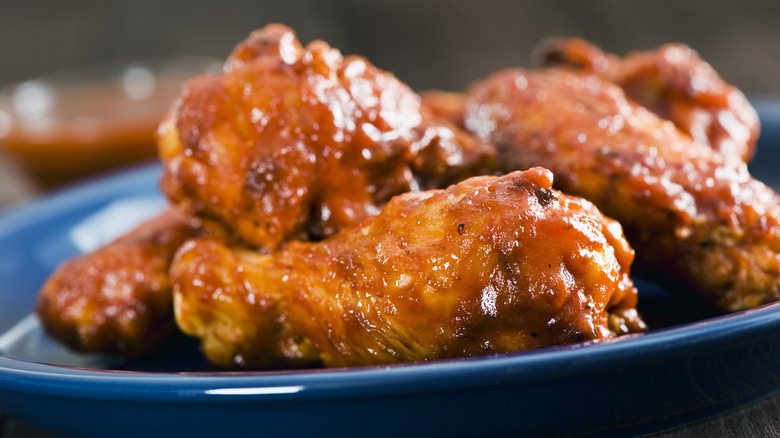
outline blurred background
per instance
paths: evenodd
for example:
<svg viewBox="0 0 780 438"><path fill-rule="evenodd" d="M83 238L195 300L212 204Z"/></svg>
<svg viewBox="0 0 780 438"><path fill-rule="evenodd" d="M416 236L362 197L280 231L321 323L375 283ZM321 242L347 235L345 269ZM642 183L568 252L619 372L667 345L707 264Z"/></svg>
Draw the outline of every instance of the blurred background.
<svg viewBox="0 0 780 438"><path fill-rule="evenodd" d="M780 2L761 0L722 2L687 0L622 1L618 0L573 1L452 0L448 1L402 0L299 0L277 1L245 0L132 0L113 1L95 0L0 0L0 87L12 88L15 84L56 71L86 65L188 55L224 58L236 43L253 30L273 21L293 26L303 42L321 38L346 54L361 54L418 90L433 88L456 90L501 68L511 66L532 66L531 52L540 41L552 36L581 36L612 52L622 54L635 50L650 49L667 42L678 41L691 45L727 79L750 96L780 96L780 25ZM0 166L0 186L16 183L16 192L4 189L5 202L53 187L61 181L41 184L40 179L24 179L28 172L17 164L20 160L5 154ZM0 132L4 124L0 113Z"/></svg>
<svg viewBox="0 0 780 438"><path fill-rule="evenodd" d="M582 36L619 55L632 50L648 49L670 41L684 41L693 47L728 79L749 93L780 93L780 81L777 73L780 66L780 2L761 0L718 2L703 0L668 0L636 1L608 0L585 1L441 0L298 0L276 1L248 0L119 0L0 0L0 84L22 80L53 70L98 62L184 54L208 55L224 58L235 44L252 30L270 22L282 22L295 28L302 41L321 38L345 52L363 54L380 67L390 70L416 88L458 88L503 66L529 65L529 53L540 40L555 35Z"/></svg>

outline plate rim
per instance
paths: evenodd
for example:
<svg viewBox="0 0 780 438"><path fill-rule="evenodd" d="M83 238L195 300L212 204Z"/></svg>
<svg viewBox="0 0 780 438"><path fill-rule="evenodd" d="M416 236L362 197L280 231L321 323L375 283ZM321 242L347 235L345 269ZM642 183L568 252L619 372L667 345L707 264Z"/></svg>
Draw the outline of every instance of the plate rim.
<svg viewBox="0 0 780 438"><path fill-rule="evenodd" d="M691 347L701 348L750 341L754 336L780 329L780 301L755 308L605 342L589 342L506 354L383 366L288 371L194 372L138 372L77 368L33 362L0 355L0 390L23 392L42 395L105 399L120 397L138 401L200 401L204 399L227 401L270 401L294 398L313 399L340 397L377 396L425 391L455 391L492 384L515 384L569 376L612 368L623 359L658 361L689 354ZM156 182L161 169L159 162L133 167L119 173L90 180L0 214L0 241L19 229L34 226L42 214L54 216L78 208L89 200L115 200L124 196L135 196L151 189L150 180Z"/></svg>
<svg viewBox="0 0 780 438"><path fill-rule="evenodd" d="M717 346L727 346L736 342L757 340L752 335L767 336L774 329L780 329L780 303L773 303L733 314L719 316L705 320L604 343L588 342L507 354L413 363L348 368L282 371L150 372L87 369L31 362L0 355L0 374L7 377L0 385L0 389L54 396L94 399L112 399L119 397L136 401L201 401L205 398L227 401L273 401L294 398L309 399L338 398L362 396L368 391L372 397L433 391L458 391L493 384L516 384L564 378L612 369L628 356L635 361L663 362L671 357L689 356L692 345L701 350Z"/></svg>
<svg viewBox="0 0 780 438"><path fill-rule="evenodd" d="M370 396L375 397L431 391L457 391L484 386L542 382L618 368L627 357L634 361L661 362L690 355L691 351L742 344L780 332L780 301L755 308L605 342L588 342L498 355L402 364L348 368L286 371L194 372L141 372L77 368L33 362L0 355L0 390L40 395L103 400L120 398L137 401L200 403L204 400L224 402L269 402L294 399L312 400ZM152 190L160 196L156 180L162 168L158 161L129 167L119 172L97 176L0 211L0 241L13 235L14 231L33 226L46 220L48 215L61 214L98 199L106 203L124 196L134 196ZM751 97L751 103L762 117L762 129L767 123L774 129L780 128L780 99Z"/></svg>

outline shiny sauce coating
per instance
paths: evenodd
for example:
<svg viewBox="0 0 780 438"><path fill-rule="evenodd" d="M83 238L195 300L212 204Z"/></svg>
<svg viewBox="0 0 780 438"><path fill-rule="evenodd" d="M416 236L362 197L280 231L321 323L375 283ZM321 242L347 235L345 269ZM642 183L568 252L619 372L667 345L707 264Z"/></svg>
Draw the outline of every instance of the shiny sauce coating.
<svg viewBox="0 0 780 438"><path fill-rule="evenodd" d="M179 251L172 266L177 321L183 331L202 339L204 352L212 362L225 367L252 368L277 364L343 366L389 363L488 354L611 337L645 328L636 311L636 290L628 275L633 255L617 223L604 217L589 202L552 190L552 173L540 168L499 177L474 177L445 190L404 194L390 201L381 214L318 243L293 242L271 256L236 250L212 240L191 240Z"/></svg>
<svg viewBox="0 0 780 438"><path fill-rule="evenodd" d="M487 172L484 165L492 158L493 148L447 122L428 115L418 96L393 76L376 68L361 56L343 57L340 52L317 40L303 48L290 28L273 24L250 35L228 58L223 73L200 77L188 82L180 99L160 128L160 154L165 170L161 183L164 192L176 206L190 214L221 220L247 243L267 251L276 249L289 240L318 240L378 212L394 194L447 185L464 176Z"/></svg>
<svg viewBox="0 0 780 438"><path fill-rule="evenodd" d="M499 150L499 162L512 169L541 165L554 171L557 187L567 193L585 197L607 215L620 221L637 253L636 270L695 291L722 309L735 311L780 299L780 199L774 191L751 177L744 162L720 153L707 144L697 142L674 125L629 99L620 87L594 73L552 68L538 71L505 70L470 88L465 106L465 126L476 134L495 143Z"/></svg>

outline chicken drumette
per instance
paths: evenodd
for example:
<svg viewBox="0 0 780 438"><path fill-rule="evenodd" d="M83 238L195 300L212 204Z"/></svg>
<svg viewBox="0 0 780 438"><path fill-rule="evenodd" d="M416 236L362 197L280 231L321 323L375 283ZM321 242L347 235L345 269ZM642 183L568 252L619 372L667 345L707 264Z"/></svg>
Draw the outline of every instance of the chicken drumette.
<svg viewBox="0 0 780 438"><path fill-rule="evenodd" d="M281 364L296 365L319 363L329 366L377 364L515 351L542 346L607 338L645 328L635 309L636 291L628 272L634 253L623 238L620 225L600 214L591 203L552 190L552 173L540 168L499 177L475 177L444 190L403 194L393 198L379 215L317 243L293 242L274 254L232 250L226 245L209 239L191 240L178 252L172 266L176 316L182 330L201 339L206 357L219 366L246 368Z"/></svg>
<svg viewBox="0 0 780 438"><path fill-rule="evenodd" d="M499 162L506 171L544 165L555 173L557 187L567 193L582 196L595 203L601 211L621 222L632 245L637 251L636 271L649 273L681 288L691 288L723 309L733 311L777 300L780 296L780 200L774 191L751 177L742 161L723 154L703 142L697 142L673 124L627 98L623 89L596 73L557 68L551 68L532 72L516 69L501 72L471 87L464 104L464 125L483 139L494 142L499 150Z"/></svg>
<svg viewBox="0 0 780 438"><path fill-rule="evenodd" d="M292 30L280 25L271 25L253 33L232 52L222 73L200 77L190 81L160 130L160 155L165 167L161 187L175 205L189 214L217 219L250 244L269 252L291 239L316 240L377 213L392 196L409 191L446 186L467 176L484 173L492 158L494 149L423 107L419 96L390 74L377 69L361 56L344 57L325 43L317 40L303 49Z"/></svg>
<svg viewBox="0 0 780 438"><path fill-rule="evenodd" d="M713 68L688 46L678 43L664 45L653 51L634 52L623 58L604 52L589 42L575 38L550 40L537 49L537 55L545 65L563 65L596 73L622 87L629 98L653 111L661 117L672 121L697 142L707 144L725 156L747 161L753 156L760 129L757 113L740 90L724 81Z"/></svg>

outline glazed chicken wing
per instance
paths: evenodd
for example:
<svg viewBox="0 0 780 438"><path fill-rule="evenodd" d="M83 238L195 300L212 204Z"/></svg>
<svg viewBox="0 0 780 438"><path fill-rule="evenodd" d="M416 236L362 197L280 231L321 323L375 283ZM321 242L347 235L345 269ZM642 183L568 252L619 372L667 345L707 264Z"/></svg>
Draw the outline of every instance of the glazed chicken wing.
<svg viewBox="0 0 780 438"><path fill-rule="evenodd" d="M389 73L381 71L359 56L344 57L321 40L302 47L291 30L281 25L271 25L253 33L233 50L222 73L195 78L186 85L183 94L159 130L159 150L164 166L161 188L176 206L189 214L218 219L249 243L266 251L277 249L283 242L294 239L317 240L376 213L392 196L412 190L442 187L468 176L484 172L494 153L494 149L421 106L420 97Z"/></svg>
<svg viewBox="0 0 780 438"><path fill-rule="evenodd" d="M161 155L166 169L160 185L185 215L200 215L201 219L190 219L171 211L92 254L77 257L63 264L46 282L39 295L37 313L47 332L75 350L111 352L131 357L152 353L174 329L168 268L174 252L187 238L216 234L220 241L230 242L235 235L267 251L292 238L319 238L374 213L394 194L418 188L438 186L481 171L492 160L493 148L421 106L419 97L393 77L358 57L343 59L337 51L318 41L303 49L290 29L275 24L249 36L231 55L222 74L193 79L158 133Z"/></svg>
<svg viewBox="0 0 780 438"><path fill-rule="evenodd" d="M542 168L496 177L475 177L444 190L399 195L389 202L380 214L318 243L293 242L273 255L234 250L214 240L191 240L182 247L172 264L176 318L183 331L201 339L206 356L218 366L248 368L278 364L298 365L320 363L329 366L377 364L476 355L605 338L645 328L635 309L636 290L628 275L633 252L624 239L619 224L601 215L591 203L552 190L552 173Z"/></svg>
<svg viewBox="0 0 780 438"><path fill-rule="evenodd" d="M683 44L667 44L652 51L634 52L623 58L604 52L590 43L580 38L550 40L538 49L538 55L546 65L565 65L597 73L622 87L628 97L653 111L661 117L672 121L683 131L691 135L695 141L709 145L725 156L747 161L753 156L760 129L757 113L742 92L722 79L714 69L689 47Z"/></svg>
<svg viewBox="0 0 780 438"><path fill-rule="evenodd" d="M185 240L203 234L196 225L173 210L168 210L159 217L143 224L136 229L92 253L72 258L60 266L45 283L38 297L36 312L47 333L73 349L80 351L96 351L116 353L128 357L136 357L152 352L165 341L175 328L172 307L171 285L168 271L173 254Z"/></svg>
<svg viewBox="0 0 780 438"><path fill-rule="evenodd" d="M582 196L595 203L601 211L620 222L637 254L635 271L653 274L654 278L665 277L680 288L694 290L723 309L735 311L780 299L780 199L771 189L751 177L744 163L727 157L707 145L694 141L670 122L628 99L622 89L598 74L553 68L532 72L516 69L501 72L471 87L465 104L464 121L467 128L487 140L494 141L499 150L499 162L508 170L542 166L554 171L557 187L567 193Z"/></svg>

